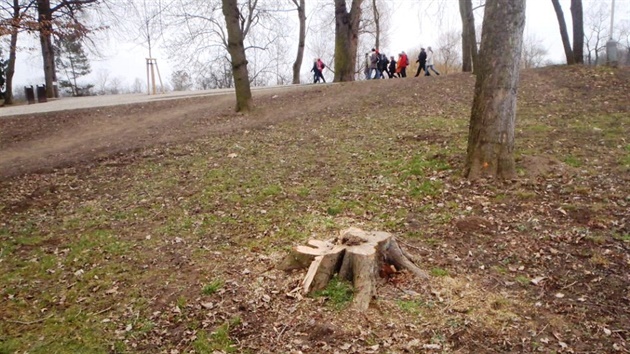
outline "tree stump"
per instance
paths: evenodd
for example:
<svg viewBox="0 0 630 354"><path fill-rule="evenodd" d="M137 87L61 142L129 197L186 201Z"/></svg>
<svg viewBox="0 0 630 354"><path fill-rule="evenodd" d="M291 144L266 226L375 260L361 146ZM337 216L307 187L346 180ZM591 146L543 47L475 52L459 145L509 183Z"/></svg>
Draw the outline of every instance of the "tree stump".
<svg viewBox="0 0 630 354"><path fill-rule="evenodd" d="M302 291L307 294L324 289L335 274L342 278L352 282L355 290L353 303L355 307L361 310L366 310L372 298L376 296L376 284L380 272L385 269L386 274L402 269L406 269L415 275L428 280L428 274L419 268L410 260L410 256L400 248L393 235L385 232L368 232L352 227L341 232L340 236L329 241L313 240L308 241L308 246L297 246L281 267L285 269L292 269L304 267L310 262L307 273L302 283Z"/></svg>

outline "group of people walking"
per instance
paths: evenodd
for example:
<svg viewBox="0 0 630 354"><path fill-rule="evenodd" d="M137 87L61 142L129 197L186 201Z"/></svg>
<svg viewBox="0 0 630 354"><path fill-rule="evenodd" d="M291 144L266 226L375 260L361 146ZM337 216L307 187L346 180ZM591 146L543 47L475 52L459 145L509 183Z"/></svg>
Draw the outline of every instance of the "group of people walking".
<svg viewBox="0 0 630 354"><path fill-rule="evenodd" d="M388 59L384 53L380 53L378 49L372 48L371 54L366 52L366 69L365 73L366 79L378 79L385 78L385 73L390 78L403 78L407 77L406 69L409 65L409 60L407 55L403 50L398 56L398 61L392 56ZM426 52L423 47L416 61L419 65L415 77L419 76L421 71L424 70L426 76L430 76L430 71L432 71L437 75L441 75L434 67L434 63L433 59L434 55L432 48L428 47Z"/></svg>
<svg viewBox="0 0 630 354"><path fill-rule="evenodd" d="M403 50L398 56L398 61L392 55L389 59L384 53L380 53L378 49L372 48L371 53L366 53L365 56L366 63L365 74L366 79L385 79L385 74L390 78L403 78L407 77L406 69L409 65L409 60L407 55ZM430 45L426 50L422 47L416 61L419 65L415 77L418 77L423 70L425 76L431 76L431 71L437 75L441 75L434 67L434 53ZM320 58L315 59L311 70L314 74L314 83L322 82L326 83L323 72L326 66Z"/></svg>

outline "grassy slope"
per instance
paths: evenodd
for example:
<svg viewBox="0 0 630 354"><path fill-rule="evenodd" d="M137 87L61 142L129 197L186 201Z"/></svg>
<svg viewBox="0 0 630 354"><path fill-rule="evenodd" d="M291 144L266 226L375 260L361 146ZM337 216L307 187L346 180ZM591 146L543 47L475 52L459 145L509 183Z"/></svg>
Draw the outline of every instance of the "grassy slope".
<svg viewBox="0 0 630 354"><path fill-rule="evenodd" d="M319 100L319 112L280 118L279 123L182 144L149 148L132 156L113 157L86 173L69 168L48 174L29 175L3 183L0 199L0 353L25 352L33 353L184 352L210 353L214 350L241 352L331 352L336 349L384 352L421 351L423 345L438 345L445 352L553 351L568 347L578 351L610 351L628 346L630 268L628 219L630 200L630 132L628 71L578 68L547 68L525 73L520 90L517 143L521 179L507 184L469 183L460 178L473 79L462 75L404 82L356 83L345 87L346 94L356 88L357 96L344 102L335 101L337 87L308 92L304 98ZM295 298L293 291L303 273L282 273L272 268L289 248L312 237L325 238L350 225L396 233L436 277L427 285L403 275L380 289L379 300L367 316L322 305L322 299ZM260 98L261 111L273 112L274 100ZM530 284L530 278L546 277L538 286ZM300 105L288 99L281 104Z"/></svg>

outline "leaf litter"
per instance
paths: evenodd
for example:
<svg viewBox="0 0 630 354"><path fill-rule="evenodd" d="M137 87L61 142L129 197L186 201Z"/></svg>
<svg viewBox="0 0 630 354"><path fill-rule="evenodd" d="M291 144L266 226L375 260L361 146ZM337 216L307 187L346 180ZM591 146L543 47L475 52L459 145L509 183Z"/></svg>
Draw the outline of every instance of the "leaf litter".
<svg viewBox="0 0 630 354"><path fill-rule="evenodd" d="M313 86L256 95L257 110L251 117L232 113L230 99L193 99L111 108L107 113L84 110L0 119L0 148L8 152L23 151L21 159L1 161L0 246L0 350L18 353L48 351L66 352L227 353L277 353L536 352L628 352L630 313L630 227L628 223L630 198L630 130L628 93L630 77L628 69L552 67L522 73L516 137L519 178L511 182L467 181L461 178L473 80L463 73L429 80L388 80L328 86ZM324 239L347 226L394 232L422 267L440 275L425 283L401 272L380 286L372 308L365 313L329 306L325 298L303 296L298 290L304 271L281 271L275 268L290 248L312 238ZM52 144L50 155L25 149L25 145ZM119 121L128 128L95 130ZM214 292L203 289L219 278L222 285ZM69 132L79 140L70 148L64 145ZM97 131L95 140L82 133ZM131 117L148 120L144 126Z"/></svg>

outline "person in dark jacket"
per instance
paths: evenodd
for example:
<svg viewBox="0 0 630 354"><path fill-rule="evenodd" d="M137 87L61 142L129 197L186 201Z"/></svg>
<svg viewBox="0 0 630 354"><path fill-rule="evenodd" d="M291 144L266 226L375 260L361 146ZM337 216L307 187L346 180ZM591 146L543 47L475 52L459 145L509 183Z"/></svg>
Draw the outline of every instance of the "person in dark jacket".
<svg viewBox="0 0 630 354"><path fill-rule="evenodd" d="M418 69L417 70L417 74L416 72L415 77L417 77L419 76L421 71L424 70L426 73L426 67L427 53L425 52L425 48L421 48L421 51L416 62L419 63Z"/></svg>
<svg viewBox="0 0 630 354"><path fill-rule="evenodd" d="M310 72L314 72L314 83L318 83L321 79L322 80L324 84L326 82L323 76L322 72L324 68L323 62L319 59L315 59L314 62L313 67Z"/></svg>
<svg viewBox="0 0 630 354"><path fill-rule="evenodd" d="M395 74L396 74L397 62L394 57L395 56L391 56L390 59L389 66L388 75L390 79L396 77Z"/></svg>
<svg viewBox="0 0 630 354"><path fill-rule="evenodd" d="M388 67L389 61L384 53L379 53L379 60L377 66L380 78L384 79L385 78L384 73L388 73Z"/></svg>

